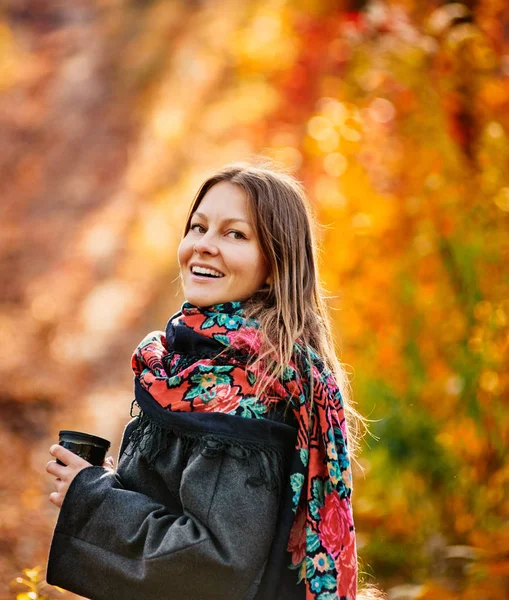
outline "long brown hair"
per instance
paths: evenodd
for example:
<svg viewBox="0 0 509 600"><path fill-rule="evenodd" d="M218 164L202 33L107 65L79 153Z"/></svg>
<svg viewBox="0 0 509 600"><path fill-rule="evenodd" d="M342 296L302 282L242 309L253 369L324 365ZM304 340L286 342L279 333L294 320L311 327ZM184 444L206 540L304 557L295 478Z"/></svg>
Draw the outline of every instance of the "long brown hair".
<svg viewBox="0 0 509 600"><path fill-rule="evenodd" d="M217 183L227 181L240 187L248 197L251 216L260 246L269 264L272 280L269 286L259 291L246 301L246 316L255 318L260 324L263 340L261 350L254 362L262 361L267 378L277 377L290 362L294 354L294 345L297 340L301 341L305 348L311 347L334 374L342 396L349 432L349 452L353 454L365 422L362 416L352 407L351 388L346 371L336 356L330 320L324 298L324 293L318 278L317 253L313 230L315 224L304 189L300 182L285 171L266 161L256 163L236 163L228 165L215 173L202 184L190 208L185 228L184 235L189 231L192 216L206 193ZM312 372L310 389L313 390Z"/></svg>

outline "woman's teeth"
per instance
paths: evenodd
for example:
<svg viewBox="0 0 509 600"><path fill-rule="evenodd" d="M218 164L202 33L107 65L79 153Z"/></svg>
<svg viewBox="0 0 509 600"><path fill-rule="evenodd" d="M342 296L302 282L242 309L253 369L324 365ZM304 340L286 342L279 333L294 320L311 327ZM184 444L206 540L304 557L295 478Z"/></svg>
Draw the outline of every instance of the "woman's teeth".
<svg viewBox="0 0 509 600"><path fill-rule="evenodd" d="M193 274L200 275L215 277L219 278L224 276L223 274L219 272L212 269L194 266L191 270Z"/></svg>

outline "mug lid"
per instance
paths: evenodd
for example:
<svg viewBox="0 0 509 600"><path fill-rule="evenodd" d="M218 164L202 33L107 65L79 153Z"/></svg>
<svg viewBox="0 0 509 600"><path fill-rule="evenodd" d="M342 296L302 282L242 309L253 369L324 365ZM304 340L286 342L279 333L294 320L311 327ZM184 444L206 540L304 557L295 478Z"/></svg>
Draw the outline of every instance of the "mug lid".
<svg viewBox="0 0 509 600"><path fill-rule="evenodd" d="M109 440L90 434L84 432L69 430L60 430L59 433L59 438L69 437L76 441L86 442L91 443L109 448L111 444Z"/></svg>

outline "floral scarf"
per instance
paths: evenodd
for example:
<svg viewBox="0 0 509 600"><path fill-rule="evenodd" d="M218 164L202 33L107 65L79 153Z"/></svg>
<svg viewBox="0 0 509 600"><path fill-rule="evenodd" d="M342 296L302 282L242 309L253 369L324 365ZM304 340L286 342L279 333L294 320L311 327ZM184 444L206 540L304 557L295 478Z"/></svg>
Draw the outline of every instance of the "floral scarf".
<svg viewBox="0 0 509 600"><path fill-rule="evenodd" d="M347 447L347 433L341 394L333 375L310 348L311 365L302 346L295 345L295 358L279 379L272 381L260 398L255 393L255 385L260 375L260 368L247 368L246 363L259 349L261 343L260 332L256 322L245 317L242 302L232 302L201 308L185 302L181 310L170 321L172 325L189 328L207 340L214 340L224 346L223 360L194 356L192 360L173 351L171 342L161 330L147 335L136 349L132 359L133 370L139 382L161 406L172 411L212 411L252 418L263 418L275 402L289 403L298 424L296 448L299 467L289 474L293 495L293 511L295 515L288 545L292 558L290 568L296 569L298 582L306 581L306 600L352 600L356 599L357 563L355 535L351 506L351 471ZM309 399L309 374L312 369L314 382L312 410Z"/></svg>

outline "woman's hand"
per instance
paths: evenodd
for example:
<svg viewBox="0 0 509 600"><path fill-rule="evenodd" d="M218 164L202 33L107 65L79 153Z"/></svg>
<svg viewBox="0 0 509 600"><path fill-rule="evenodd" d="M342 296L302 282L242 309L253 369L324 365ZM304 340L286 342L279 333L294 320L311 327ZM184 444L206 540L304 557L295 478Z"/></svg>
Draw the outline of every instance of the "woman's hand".
<svg viewBox="0 0 509 600"><path fill-rule="evenodd" d="M91 464L62 446L56 444L50 447L50 454L61 461L65 466L60 465L55 460L49 461L46 467L46 471L50 474L56 477L54 484L56 491L51 493L49 497L50 502L61 508L65 496L72 482L78 473L85 468L92 466ZM112 457L108 457L103 464L103 467L114 473L114 466Z"/></svg>

